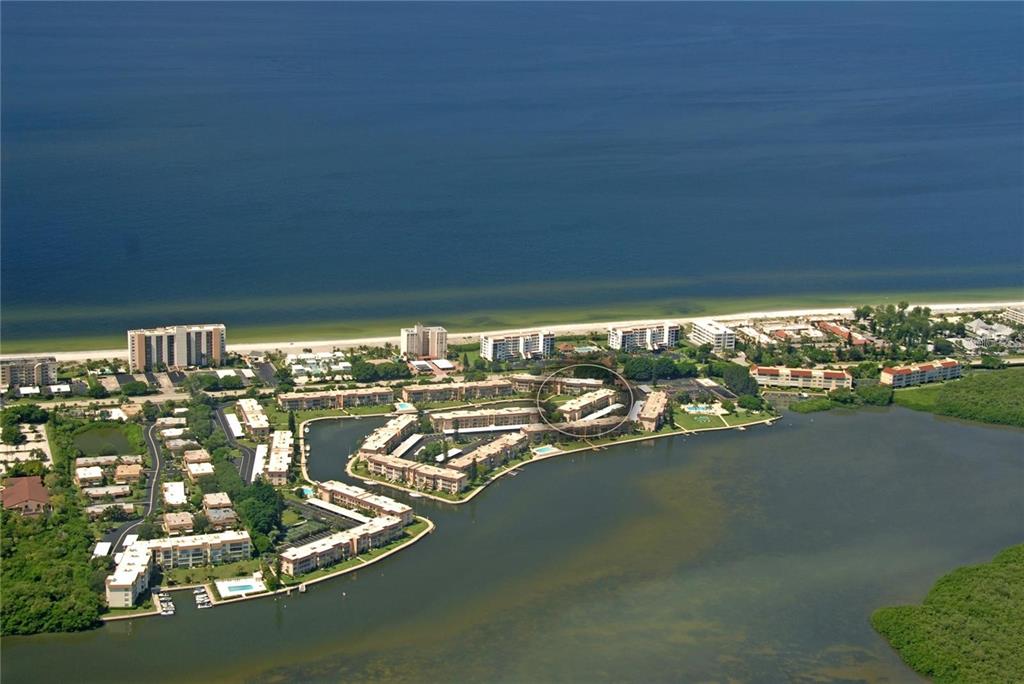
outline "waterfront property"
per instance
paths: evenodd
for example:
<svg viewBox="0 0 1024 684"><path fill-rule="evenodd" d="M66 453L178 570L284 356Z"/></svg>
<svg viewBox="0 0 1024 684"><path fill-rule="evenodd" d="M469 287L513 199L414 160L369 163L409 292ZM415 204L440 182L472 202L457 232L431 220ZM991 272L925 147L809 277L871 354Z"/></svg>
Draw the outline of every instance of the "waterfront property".
<svg viewBox="0 0 1024 684"><path fill-rule="evenodd" d="M611 349L625 351L646 350L650 351L674 347L678 342L680 328L678 324L667 321L660 324L648 326L624 327L609 327L608 332L608 344Z"/></svg>
<svg viewBox="0 0 1024 684"><path fill-rule="evenodd" d="M435 413L430 415L430 419L433 429L447 433L513 429L518 426L542 421L540 410L535 407L504 407L502 408L489 408L474 410L459 410Z"/></svg>
<svg viewBox="0 0 1024 684"><path fill-rule="evenodd" d="M807 369L789 368L782 366L750 366L750 373L759 385L824 390L830 391L841 388L851 388L853 384L853 378L846 370Z"/></svg>
<svg viewBox="0 0 1024 684"><path fill-rule="evenodd" d="M129 330L127 334L128 344L129 366L132 372L151 370L158 366L174 367L207 366L220 366L226 358L226 327L222 324L202 324L198 325L176 325L157 328Z"/></svg>
<svg viewBox="0 0 1024 684"><path fill-rule="evenodd" d="M0 360L0 387L15 387L49 385L57 382L57 360L53 357L24 357Z"/></svg>
<svg viewBox="0 0 1024 684"><path fill-rule="evenodd" d="M144 461L141 455L109 455L105 456L83 457L76 458L75 463L75 468L96 466L103 467L110 467L122 464L140 464Z"/></svg>
<svg viewBox="0 0 1024 684"><path fill-rule="evenodd" d="M617 396L617 392L609 388L603 388L574 398L559 406L558 410L567 422L577 421L592 413L611 405Z"/></svg>
<svg viewBox="0 0 1024 684"><path fill-rule="evenodd" d="M461 471L419 463L388 454L367 454L366 459L367 467L372 474L392 482L400 482L418 489L442 491L453 494L460 492L467 484L467 476Z"/></svg>
<svg viewBox="0 0 1024 684"><path fill-rule="evenodd" d="M529 443L529 437L522 431L502 435L470 452L451 459L447 464L447 468L468 474L474 462L480 472L486 472L499 466L526 448Z"/></svg>
<svg viewBox="0 0 1024 684"><path fill-rule="evenodd" d="M669 402L669 398L667 393L663 391L654 391L648 395L638 415L637 420L642 430L650 432L655 432L662 426L668 414Z"/></svg>
<svg viewBox="0 0 1024 684"><path fill-rule="evenodd" d="M389 388L368 387L355 389L309 392L295 392L278 394L277 403L281 409L290 411L303 410L341 409L362 406L390 404L394 402L394 392Z"/></svg>
<svg viewBox="0 0 1024 684"><path fill-rule="evenodd" d="M515 392L534 393L539 392L543 386L545 394L580 394L601 388L604 384L602 380L593 378L578 378L562 375L547 376L523 374L518 374L510 377Z"/></svg>
<svg viewBox="0 0 1024 684"><path fill-rule="evenodd" d="M334 533L326 537L284 550L279 555L282 573L292 576L298 576L354 557L369 550L386 544L402 535L404 524L402 520L394 516L384 515L370 520L350 529Z"/></svg>
<svg viewBox="0 0 1024 684"><path fill-rule="evenodd" d="M411 524L414 518L413 509L407 505L385 496L374 494L361 487L332 480L317 484L317 497L324 501L348 508L367 511L377 516L393 516L399 518L404 525Z"/></svg>
<svg viewBox="0 0 1024 684"><path fill-rule="evenodd" d="M512 382L504 378L494 378L489 380L455 383L436 383L421 385L410 385L402 388L402 397L406 402L419 403L454 401L464 401L512 395L514 391Z"/></svg>
<svg viewBox="0 0 1024 684"><path fill-rule="evenodd" d="M264 472L265 477L271 485L285 485L288 481L288 475L292 460L292 449L293 435L291 431L283 430L273 431L268 458Z"/></svg>
<svg viewBox="0 0 1024 684"><path fill-rule="evenodd" d="M489 361L503 361L518 358L530 359L550 356L554 353L555 343L555 334L547 330L523 331L507 333L500 335L480 335L480 357Z"/></svg>
<svg viewBox="0 0 1024 684"><path fill-rule="evenodd" d="M360 448L360 453L386 454L392 451L416 430L419 421L416 415L406 414L389 420L386 424L375 430L367 437Z"/></svg>
<svg viewBox="0 0 1024 684"><path fill-rule="evenodd" d="M445 328L438 326L424 326L418 322L414 327L400 329L400 353L407 358L420 358L443 359L447 356L447 332Z"/></svg>
<svg viewBox="0 0 1024 684"><path fill-rule="evenodd" d="M627 433L632 430L632 423L619 416L608 416L571 422L559 423L554 426L543 423L522 426L522 430L529 438L531 443L538 443L545 440L554 439L560 441L572 439L584 439L599 436L611 436Z"/></svg>
<svg viewBox="0 0 1024 684"><path fill-rule="evenodd" d="M166 569L232 562L248 558L251 554L251 541L247 531L226 531L218 533L149 540L137 540L125 549L113 573L105 581L107 605L112 608L130 608L148 587L151 570L155 564Z"/></svg>
<svg viewBox="0 0 1024 684"><path fill-rule="evenodd" d="M896 388L907 387L927 383L947 380L961 377L962 369L958 361L947 358L942 360L925 363L883 368L879 382Z"/></svg>
<svg viewBox="0 0 1024 684"><path fill-rule="evenodd" d="M710 344L715 352L731 351L735 349L735 332L730 328L712 319L702 319L693 322L689 337L690 341L697 345Z"/></svg>
<svg viewBox="0 0 1024 684"><path fill-rule="evenodd" d="M270 430L269 420L263 408L255 398L242 398L236 404L236 412L246 433L254 440L261 440L266 438Z"/></svg>

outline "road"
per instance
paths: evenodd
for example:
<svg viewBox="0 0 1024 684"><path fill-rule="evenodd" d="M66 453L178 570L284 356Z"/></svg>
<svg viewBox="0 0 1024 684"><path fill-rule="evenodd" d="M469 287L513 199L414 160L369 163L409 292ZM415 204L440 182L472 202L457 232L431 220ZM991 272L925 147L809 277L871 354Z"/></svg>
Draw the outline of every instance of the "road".
<svg viewBox="0 0 1024 684"><path fill-rule="evenodd" d="M160 447L153 434L157 426L153 424L146 429L145 434L148 449L155 467L148 473L145 508L142 518L127 522L120 527L104 535L103 540L112 544L111 553L117 553L125 537L141 524L145 518L151 514L155 507L155 499L158 489L159 478L162 465Z"/></svg>
<svg viewBox="0 0 1024 684"><path fill-rule="evenodd" d="M240 450L242 456L239 466L239 474L244 483L249 483L251 479L251 475L255 460L255 451L248 447L239 443L232 433L223 411L223 407L218 406L215 411L218 424L225 434L228 442L234 448Z"/></svg>

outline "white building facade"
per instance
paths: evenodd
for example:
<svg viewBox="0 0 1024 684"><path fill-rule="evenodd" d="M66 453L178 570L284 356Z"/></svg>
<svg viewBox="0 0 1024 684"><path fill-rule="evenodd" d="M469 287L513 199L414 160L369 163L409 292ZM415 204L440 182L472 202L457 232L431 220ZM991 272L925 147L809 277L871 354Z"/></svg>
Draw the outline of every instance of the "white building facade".
<svg viewBox="0 0 1024 684"><path fill-rule="evenodd" d="M226 358L226 327L222 324L201 324L199 325L179 325L148 329L129 330L127 336L130 368L132 372L150 370L159 366L173 367L206 366L221 366Z"/></svg>
<svg viewBox="0 0 1024 684"><path fill-rule="evenodd" d="M480 342L480 357L489 361L503 361L516 358L540 358L550 356L554 353L555 345L555 335L552 331L540 330L509 333L505 335L481 335Z"/></svg>
<svg viewBox="0 0 1024 684"><path fill-rule="evenodd" d="M628 351L644 349L651 350L675 347L678 342L680 329L678 324L666 321L660 324L649 326L627 327L609 327L608 332L608 342L610 349Z"/></svg>
<svg viewBox="0 0 1024 684"><path fill-rule="evenodd" d="M690 340L697 345L710 344L714 351L718 352L734 350L736 338L734 330L712 319L694 320L690 335Z"/></svg>

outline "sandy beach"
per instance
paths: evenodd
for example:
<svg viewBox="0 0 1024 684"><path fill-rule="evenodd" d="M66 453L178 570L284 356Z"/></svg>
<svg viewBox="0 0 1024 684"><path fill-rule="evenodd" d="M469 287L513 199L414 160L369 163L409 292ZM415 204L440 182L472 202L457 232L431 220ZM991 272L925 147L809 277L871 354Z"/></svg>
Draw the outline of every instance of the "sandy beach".
<svg viewBox="0 0 1024 684"><path fill-rule="evenodd" d="M313 352L367 346L379 346L389 343L397 345L399 341L398 334L390 336L336 339L305 340L228 344L228 351L242 354L261 353L272 351L295 352L310 348ZM757 320L802 317L832 317L852 315L853 307L830 307L758 311L667 319L682 324L705 318L714 318L719 321L736 324ZM608 321L540 326L559 335L579 335L605 331L609 326L631 326L662 322L663 318L649 319ZM989 311L1024 306L1024 301L1006 301L1002 302L943 302L939 303L911 302L911 307L918 306L928 307L935 313L954 313L968 311ZM13 358L23 356L53 356L59 361L82 361L92 359L127 359L127 348L78 351L56 352L41 352L30 354L1 354L0 358ZM475 341L483 334L500 334L529 328L520 327L514 329L449 332L449 344L459 344Z"/></svg>

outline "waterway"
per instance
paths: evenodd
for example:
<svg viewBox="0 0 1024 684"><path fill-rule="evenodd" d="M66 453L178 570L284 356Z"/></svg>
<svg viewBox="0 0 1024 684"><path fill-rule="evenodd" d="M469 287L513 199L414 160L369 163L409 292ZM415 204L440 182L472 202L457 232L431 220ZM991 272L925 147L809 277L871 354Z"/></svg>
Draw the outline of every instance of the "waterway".
<svg viewBox="0 0 1024 684"><path fill-rule="evenodd" d="M826 680L913 681L915 677L867 624L874 607L920 600L938 576L959 565L987 560L999 550L1024 539L1024 431L969 424L895 408L786 417L773 427L659 440L559 458L527 466L515 478L503 478L464 507L402 497L438 524L434 535L374 567L314 587L305 595L255 601L199 612L182 599L176 616L118 623L90 633L4 639L2 666L3 682L78 681L513 681L822 681ZM340 477L346 449L377 420L315 422L311 434L313 475Z"/></svg>

